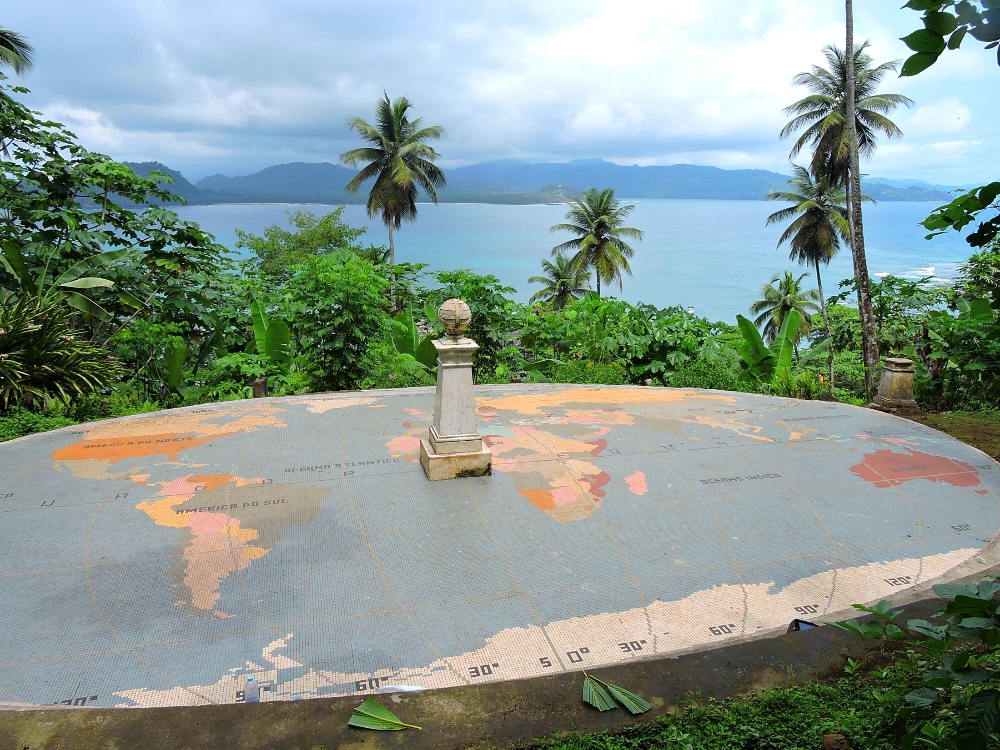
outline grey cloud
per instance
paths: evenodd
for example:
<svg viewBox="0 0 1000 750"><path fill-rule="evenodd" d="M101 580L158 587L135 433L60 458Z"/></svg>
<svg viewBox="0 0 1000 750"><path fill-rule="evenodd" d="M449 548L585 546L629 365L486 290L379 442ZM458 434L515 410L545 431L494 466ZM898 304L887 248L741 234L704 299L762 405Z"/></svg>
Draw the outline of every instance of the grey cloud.
<svg viewBox="0 0 1000 750"><path fill-rule="evenodd" d="M664 3L551 0L387 2L169 0L43 0L6 9L3 23L26 34L38 50L38 64L25 82L33 91L31 105L63 115L89 146L128 159L161 159L193 178L216 172L241 174L287 160L330 161L356 143L343 124L348 115L370 116L383 87L391 96L408 95L426 121L447 127L440 149L448 165L508 157L561 160L592 156L660 163L676 160L784 169L788 146L775 138L783 120L779 109L799 94L788 85L792 74L820 60L819 47L838 33L836 11L784 0L720 0L664 10ZM965 183L974 179L983 149L996 151L998 105L981 100L982 84L966 83L961 75L951 78L970 92L957 94L973 112L968 138L979 143L964 155ZM904 54L898 39L917 16L888 7L858 21L861 28L873 30L880 60ZM889 84L926 105L943 97L941 82L930 75L923 81ZM908 176L920 176L919 147L907 159ZM932 160L927 162L928 178L945 167Z"/></svg>

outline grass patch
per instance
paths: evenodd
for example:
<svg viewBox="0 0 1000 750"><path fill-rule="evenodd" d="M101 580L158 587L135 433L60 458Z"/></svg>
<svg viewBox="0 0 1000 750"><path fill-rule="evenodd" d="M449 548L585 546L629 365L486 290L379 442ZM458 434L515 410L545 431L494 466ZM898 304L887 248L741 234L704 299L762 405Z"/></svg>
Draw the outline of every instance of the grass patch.
<svg viewBox="0 0 1000 750"><path fill-rule="evenodd" d="M678 714L616 732L564 735L530 747L536 750L686 750L816 750L822 747L824 734L843 734L854 748L870 750L886 750L898 748L898 738L887 719L887 705L873 698L873 690L883 682L859 677L841 679L830 685L818 684L774 689L762 694L751 693L741 697L719 702L692 697Z"/></svg>
<svg viewBox="0 0 1000 750"><path fill-rule="evenodd" d="M911 416L909 418L950 435L963 442L977 448L996 460L1000 461L1000 412L991 411L989 412L958 412L924 413Z"/></svg>

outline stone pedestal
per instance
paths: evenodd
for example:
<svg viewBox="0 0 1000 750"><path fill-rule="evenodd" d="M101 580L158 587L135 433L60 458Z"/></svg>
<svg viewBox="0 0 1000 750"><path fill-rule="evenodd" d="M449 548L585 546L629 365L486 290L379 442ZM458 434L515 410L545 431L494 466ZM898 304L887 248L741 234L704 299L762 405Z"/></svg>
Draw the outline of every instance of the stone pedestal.
<svg viewBox="0 0 1000 750"><path fill-rule="evenodd" d="M465 323L449 321L446 317L446 306L459 300L450 300L442 306L439 316L451 335L433 342L438 354L437 383L433 421L427 439L421 441L420 461L429 480L440 480L464 477L491 475L492 457L489 448L485 447L478 432L473 387L472 360L479 347L473 340L461 336L461 330L468 322L468 307L461 303L466 312Z"/></svg>
<svg viewBox="0 0 1000 750"><path fill-rule="evenodd" d="M912 412L917 410L918 406L913 398L914 376L914 364L911 360L903 358L885 358L883 365L883 369L877 395L874 400L873 406L886 411L901 412Z"/></svg>

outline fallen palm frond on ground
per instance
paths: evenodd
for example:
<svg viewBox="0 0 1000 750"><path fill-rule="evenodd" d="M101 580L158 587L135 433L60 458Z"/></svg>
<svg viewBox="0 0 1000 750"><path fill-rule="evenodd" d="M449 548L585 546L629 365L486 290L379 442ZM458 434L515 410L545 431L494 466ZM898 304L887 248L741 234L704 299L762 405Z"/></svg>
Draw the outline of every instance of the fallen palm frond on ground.
<svg viewBox="0 0 1000 750"><path fill-rule="evenodd" d="M407 728L420 729L420 727L402 722L383 705L371 698L367 698L362 704L355 709L348 723L351 726L360 728L387 731L399 731Z"/></svg>

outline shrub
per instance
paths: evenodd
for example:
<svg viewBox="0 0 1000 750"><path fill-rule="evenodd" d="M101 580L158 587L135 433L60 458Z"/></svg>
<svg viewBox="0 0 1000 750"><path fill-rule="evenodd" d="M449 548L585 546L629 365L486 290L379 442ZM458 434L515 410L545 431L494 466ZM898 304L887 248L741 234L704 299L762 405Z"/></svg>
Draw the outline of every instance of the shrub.
<svg viewBox="0 0 1000 750"><path fill-rule="evenodd" d="M674 387L687 388L699 388L734 391L747 390L747 385L739 382L737 375L727 363L718 359L709 359L701 358L684 364L667 377L667 384Z"/></svg>
<svg viewBox="0 0 1000 750"><path fill-rule="evenodd" d="M37 400L46 401L53 398L64 399L97 391L116 381L122 372L120 366L107 350L89 341L78 332L70 328L66 319L67 311L58 297L39 298L24 296L13 300L9 298L0 306L0 413L16 405L31 405Z"/></svg>
<svg viewBox="0 0 1000 750"><path fill-rule="evenodd" d="M628 374L624 366L616 362L573 361L562 365L557 368L554 380L560 383L623 385L629 383Z"/></svg>
<svg viewBox="0 0 1000 750"><path fill-rule="evenodd" d="M770 382L770 391L772 395L791 398L796 398L808 400L815 400L828 391L828 385L821 380L819 375L814 372L806 371L778 370Z"/></svg>
<svg viewBox="0 0 1000 750"><path fill-rule="evenodd" d="M383 307L382 290L388 285L370 263L354 255L342 260L336 257L321 256L297 267L295 275L290 279L283 306L299 348L308 358L308 367L313 379L313 391L355 389L368 374L366 359L370 342L383 340L390 321Z"/></svg>
<svg viewBox="0 0 1000 750"><path fill-rule="evenodd" d="M393 345L387 341L381 341L370 346L364 360L364 366L368 374L359 382L358 387L362 389L383 389L432 385L435 381L430 372L410 355L398 353Z"/></svg>
<svg viewBox="0 0 1000 750"><path fill-rule="evenodd" d="M517 306L504 295L516 292L514 288L504 286L495 276L475 274L467 269L435 273L434 277L443 287L427 293L426 301L435 309L444 301L450 298L460 298L468 304L472 313L472 319L465 333L480 346L475 362L476 373L493 370L504 358L504 350L510 345L510 326Z"/></svg>
<svg viewBox="0 0 1000 750"><path fill-rule="evenodd" d="M6 416L0 417L0 441L9 440L40 432L56 429L74 424L75 420L59 415L52 415L33 413L21 407L13 407Z"/></svg>

